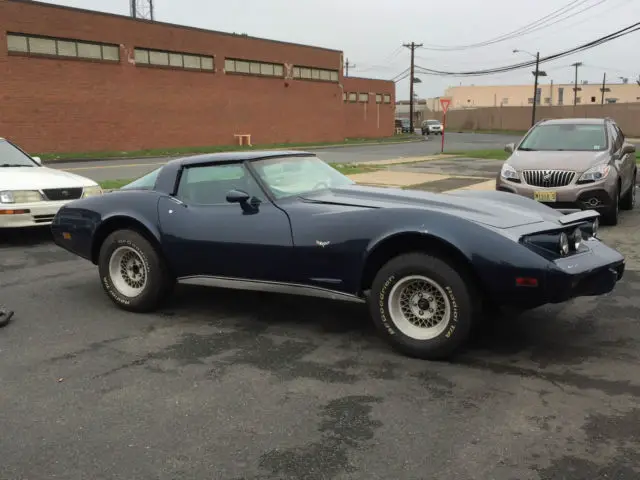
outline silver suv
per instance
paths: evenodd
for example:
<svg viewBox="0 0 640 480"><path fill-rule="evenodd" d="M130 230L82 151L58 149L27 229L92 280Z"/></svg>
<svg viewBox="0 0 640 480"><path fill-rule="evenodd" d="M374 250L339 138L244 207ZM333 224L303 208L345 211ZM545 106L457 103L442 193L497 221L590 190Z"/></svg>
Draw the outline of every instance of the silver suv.
<svg viewBox="0 0 640 480"><path fill-rule="evenodd" d="M496 189L532 198L566 213L586 209L592 209L601 212L603 223L611 225L618 224L619 209L629 210L634 207L635 201L637 168L635 158L636 146L626 141L623 133L613 119L573 118L540 121L530 129L517 146L513 144L506 145L505 150L512 154L503 165L496 181Z"/></svg>

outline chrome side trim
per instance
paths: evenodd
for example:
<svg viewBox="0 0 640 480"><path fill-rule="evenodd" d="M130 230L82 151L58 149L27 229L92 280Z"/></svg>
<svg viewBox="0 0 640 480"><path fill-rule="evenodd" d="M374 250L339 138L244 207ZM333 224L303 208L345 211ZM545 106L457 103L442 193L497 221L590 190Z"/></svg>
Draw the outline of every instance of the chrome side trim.
<svg viewBox="0 0 640 480"><path fill-rule="evenodd" d="M358 303L365 303L365 299L358 296L324 288L315 286L291 283L256 280L250 280L238 278L197 275L197 276L180 277L176 280L181 284L223 288L250 291L257 291L288 294L302 296L307 296Z"/></svg>

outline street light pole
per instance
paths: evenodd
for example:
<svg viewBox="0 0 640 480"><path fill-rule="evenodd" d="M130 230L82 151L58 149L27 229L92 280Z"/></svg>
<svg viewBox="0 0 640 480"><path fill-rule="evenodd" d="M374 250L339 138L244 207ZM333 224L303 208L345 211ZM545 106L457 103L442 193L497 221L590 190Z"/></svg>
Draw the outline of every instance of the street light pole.
<svg viewBox="0 0 640 480"><path fill-rule="evenodd" d="M533 100L532 117L531 126L535 125L536 116L537 94L538 86L539 64L539 52L537 52L536 57L536 67L534 75L535 78L534 83L534 91Z"/></svg>

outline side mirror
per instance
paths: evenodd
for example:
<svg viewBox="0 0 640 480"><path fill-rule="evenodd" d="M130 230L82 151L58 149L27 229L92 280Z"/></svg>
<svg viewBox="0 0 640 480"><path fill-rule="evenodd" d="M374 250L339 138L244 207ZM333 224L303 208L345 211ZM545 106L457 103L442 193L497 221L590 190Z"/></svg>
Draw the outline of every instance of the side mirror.
<svg viewBox="0 0 640 480"><path fill-rule="evenodd" d="M232 190L227 193L226 199L228 203L247 203L250 198L249 194L243 191L239 190Z"/></svg>
<svg viewBox="0 0 640 480"><path fill-rule="evenodd" d="M633 144L629 143L625 143L622 148L622 155L631 154L636 152L636 146Z"/></svg>
<svg viewBox="0 0 640 480"><path fill-rule="evenodd" d="M239 203L242 209L246 213L256 213L261 202L258 198L252 197L247 193L241 190L234 189L228 192L226 198L227 202L232 203Z"/></svg>
<svg viewBox="0 0 640 480"><path fill-rule="evenodd" d="M510 143L505 146L504 151L508 153L513 153L515 149L515 145L514 143Z"/></svg>
<svg viewBox="0 0 640 480"><path fill-rule="evenodd" d="M34 156L36 157L32 157L32 158L38 165L42 165L42 161L40 157Z"/></svg>

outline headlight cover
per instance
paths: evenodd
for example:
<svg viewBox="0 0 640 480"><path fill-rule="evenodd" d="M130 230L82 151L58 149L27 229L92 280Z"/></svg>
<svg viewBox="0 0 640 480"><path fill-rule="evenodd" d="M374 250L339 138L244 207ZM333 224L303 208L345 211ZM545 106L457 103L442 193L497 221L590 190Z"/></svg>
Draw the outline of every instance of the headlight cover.
<svg viewBox="0 0 640 480"><path fill-rule="evenodd" d="M572 246L575 251L578 251L582 243L583 237L582 229L580 228L576 228L572 234L571 236L571 240Z"/></svg>
<svg viewBox="0 0 640 480"><path fill-rule="evenodd" d="M569 251L569 241L568 237L566 233L562 232L560 235L559 242L559 250L561 255L564 256L568 255Z"/></svg>
<svg viewBox="0 0 640 480"><path fill-rule="evenodd" d="M593 182L602 180L607 177L610 171L611 167L608 165L598 165L591 168L586 171L579 177L578 182Z"/></svg>
<svg viewBox="0 0 640 480"><path fill-rule="evenodd" d="M103 190L102 189L99 185L95 185L95 186L84 187L83 192L82 198L86 198L96 196L102 195L103 194Z"/></svg>
<svg viewBox="0 0 640 480"><path fill-rule="evenodd" d="M506 163L504 163L502 167L500 175L504 179L519 180L519 176L516 170L512 167Z"/></svg>
<svg viewBox="0 0 640 480"><path fill-rule="evenodd" d="M13 191L0 191L0 203L5 204L28 203L39 202L43 200L42 196L39 191L35 190L17 190Z"/></svg>

